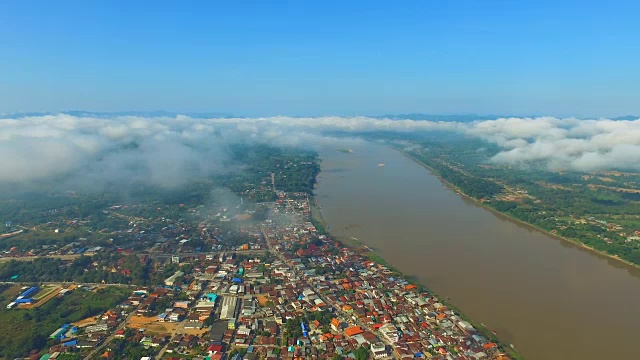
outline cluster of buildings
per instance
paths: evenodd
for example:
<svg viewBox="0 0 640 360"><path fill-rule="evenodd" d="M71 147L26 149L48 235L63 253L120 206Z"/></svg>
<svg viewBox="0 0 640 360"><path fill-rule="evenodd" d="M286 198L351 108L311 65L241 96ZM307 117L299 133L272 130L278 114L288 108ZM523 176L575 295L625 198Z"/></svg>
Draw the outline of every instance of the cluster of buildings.
<svg viewBox="0 0 640 360"><path fill-rule="evenodd" d="M613 243L616 240L624 241L626 243L632 243L640 241L640 230L634 230L633 228L625 227L619 224L609 221L598 219L592 215L587 217L579 218L574 220L570 223L565 222L560 224L559 228L564 229L571 225L580 226L585 226L598 227L605 231L601 234L596 234L596 236L609 244Z"/></svg>
<svg viewBox="0 0 640 360"><path fill-rule="evenodd" d="M125 319L128 314L122 303L118 307L107 311L90 319L85 319L77 324L64 323L47 337L49 346L43 354L36 353L28 358L35 360L39 359L44 360L55 359L65 353L85 353L100 346L118 327L122 326ZM79 289L85 289L85 287L79 287ZM92 291L88 289L85 291Z"/></svg>
<svg viewBox="0 0 640 360"><path fill-rule="evenodd" d="M297 194L292 199L280 193L271 211L272 216L261 224L260 230L267 252L247 255L234 252L200 255L181 260L181 265L189 264L190 272L179 270L171 275L150 295L135 293L128 300L129 306L138 306L136 316L150 316L149 311L139 311L160 302L162 297L173 293L167 309L157 309L156 322L178 323L180 331L157 335L137 331L133 338L145 348L157 350L156 356L220 359L226 356L235 359L356 358L358 352L364 351L371 358L424 359L509 359L494 342L435 296L411 283L391 269L349 249L317 232L305 210L309 208L308 197ZM278 214L286 214L287 221L278 220Z"/></svg>
<svg viewBox="0 0 640 360"><path fill-rule="evenodd" d="M10 309L21 304L30 304L34 302L33 295L37 293L38 291L38 287L36 286L32 286L34 287L30 287L22 292L21 294L16 297L16 299L7 305L7 309Z"/></svg>
<svg viewBox="0 0 640 360"><path fill-rule="evenodd" d="M116 205L104 210L108 216L119 219L126 228L100 230L110 236L109 246L92 244L90 240L71 243L54 251L72 251L77 254L96 253L104 251L135 254L161 279L149 286L139 286L118 306L81 325L65 324L50 335L55 345L49 348L47 359L56 357L63 352L89 353L108 359L127 355L123 349L137 348L147 355L143 359L253 360L367 358L373 359L506 360L510 358L484 329L478 329L437 297L409 281L396 271L346 247L319 232L311 215L310 197L305 193L288 193L277 190L274 202L257 204L264 210L261 217L253 218L253 210L197 207L188 211L200 221L196 225L182 218L174 220L162 216L144 218L129 214L124 206ZM121 257L111 265L93 261L88 268L128 275L127 262ZM16 301L31 298L29 288ZM272 185L264 180L262 186Z"/></svg>
<svg viewBox="0 0 640 360"><path fill-rule="evenodd" d="M490 340L473 326L436 297L412 284L390 269L348 249L322 235L317 236L305 225L305 221L298 221L290 226L270 229L266 240L282 260L282 264L273 263L272 275L283 279L281 287L268 291L268 295L276 297L279 310L314 312L329 307L335 316L329 332L311 331L310 341L328 353L334 352L346 356L345 349L354 351L359 345L364 345L378 357L393 356L398 358L487 359L495 358L508 359L507 355L501 352L498 345ZM284 317L292 315L284 311Z"/></svg>
<svg viewBox="0 0 640 360"><path fill-rule="evenodd" d="M29 246L18 245L0 249L0 257L12 258L23 257L62 257L68 259L82 255L91 256L104 251L117 251L126 254L144 249L165 254L178 253L196 253L212 250L221 250L224 244L225 248L236 250L254 250L256 243L247 242L233 243L229 241L237 235L258 234L257 229L249 220L254 212L250 203L246 204L242 209L221 207L212 209L202 207L188 208L183 204L158 207L154 204L142 204L116 205L96 210L101 215L84 218L67 219L62 212L54 211L48 214L50 221L39 224L29 224L17 225L10 221L6 221L5 232L0 233L0 238L9 238L23 234L28 226L30 233L48 234L53 238L66 237L75 237L74 241L33 243L29 241ZM169 218L168 213L180 216L188 214L190 218ZM104 227L96 231L83 229L94 226ZM193 218L201 218L200 223L193 227ZM234 233L229 233L229 228L234 228Z"/></svg>
<svg viewBox="0 0 640 360"><path fill-rule="evenodd" d="M188 260L192 273L176 272L165 280L165 286L180 286L188 299L174 302L172 307L158 316L158 321L181 322L183 329L194 328L207 330L200 335L172 334L163 354L187 355L212 359L229 356L235 359L257 359L354 357L363 348L371 358L480 359L510 359L502 350L475 327L436 297L408 281L392 270L365 257L318 233L303 210L309 207L307 198L286 199L286 194L281 194L273 209L273 214L284 213L288 215L288 223L278 223L273 219L266 219L260 228L270 252L260 259L256 256L243 256L235 253L224 256L200 256ZM204 350L197 354L190 350L192 345ZM153 348L153 337L144 342ZM163 343L157 339L155 347Z"/></svg>

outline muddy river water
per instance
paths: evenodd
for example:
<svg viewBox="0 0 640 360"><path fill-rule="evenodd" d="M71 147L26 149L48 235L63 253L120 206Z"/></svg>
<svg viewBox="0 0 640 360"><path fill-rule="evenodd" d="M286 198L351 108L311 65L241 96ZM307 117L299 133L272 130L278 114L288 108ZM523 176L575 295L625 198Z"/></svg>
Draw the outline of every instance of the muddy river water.
<svg viewBox="0 0 640 360"><path fill-rule="evenodd" d="M355 237L375 250L394 266L406 274L416 276L423 284L451 302L477 323L483 323L528 359L640 359L640 269L630 267L509 220L484 209L443 186L439 179L417 163L391 148L379 144L367 143L353 147L353 153L340 152L333 148L323 149L320 153L323 163L316 194L325 220L334 234Z"/></svg>

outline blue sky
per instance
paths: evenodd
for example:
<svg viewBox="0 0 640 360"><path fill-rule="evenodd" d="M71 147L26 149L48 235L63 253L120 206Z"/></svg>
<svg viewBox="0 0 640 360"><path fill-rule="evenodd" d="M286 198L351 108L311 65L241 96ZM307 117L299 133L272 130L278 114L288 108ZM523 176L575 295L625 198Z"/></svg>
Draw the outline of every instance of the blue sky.
<svg viewBox="0 0 640 360"><path fill-rule="evenodd" d="M0 2L0 112L81 110L100 111L150 110L228 112L239 115L339 115L403 113L463 113L577 116L610 116L640 113L640 5L631 1L299 1L209 1L205 2L123 1L51 1L5 0Z"/></svg>

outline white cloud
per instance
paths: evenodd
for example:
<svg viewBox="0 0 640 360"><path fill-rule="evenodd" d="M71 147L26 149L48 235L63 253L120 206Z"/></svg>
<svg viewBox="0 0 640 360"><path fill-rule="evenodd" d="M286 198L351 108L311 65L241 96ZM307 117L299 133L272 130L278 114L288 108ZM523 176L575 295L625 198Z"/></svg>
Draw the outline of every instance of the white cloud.
<svg viewBox="0 0 640 360"><path fill-rule="evenodd" d="M571 169L585 171L616 168L640 170L640 121L615 121L607 119L580 120L572 118L562 119L550 117L528 118L507 118L479 121L471 123L381 119L364 117L334 117L298 118L287 117L251 118L222 118L202 119L185 116L152 118L132 116L113 117L109 119L101 117L82 117L61 114L55 115L0 119L0 183L20 183L57 177L72 177L93 183L141 180L157 185L174 186L186 182L190 177L225 171L226 145L238 142L263 142L294 146L309 146L337 143L342 140L326 135L332 131L352 133L378 131L413 132L450 131L484 139L504 149L491 160L497 163L515 165L541 164L553 169Z"/></svg>
<svg viewBox="0 0 640 360"><path fill-rule="evenodd" d="M514 165L535 163L545 165L553 170L566 170L589 171L612 169L621 169L640 170L640 119L632 121L616 121L608 119L580 120L572 118L562 119L546 117L542 118L516 118L480 121L465 131L469 134L480 137L496 144L505 149L493 158L494 162Z"/></svg>

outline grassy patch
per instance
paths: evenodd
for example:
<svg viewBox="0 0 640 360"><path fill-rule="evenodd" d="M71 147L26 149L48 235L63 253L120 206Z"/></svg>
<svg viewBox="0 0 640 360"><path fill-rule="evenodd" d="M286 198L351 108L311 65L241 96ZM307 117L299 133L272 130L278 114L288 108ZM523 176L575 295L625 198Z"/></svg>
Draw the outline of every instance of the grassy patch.
<svg viewBox="0 0 640 360"><path fill-rule="evenodd" d="M19 292L19 287L12 287L4 292L0 297L4 306L0 307L0 354L0 358L13 358L26 355L32 349L42 349L52 344L48 336L63 324L75 322L88 317L97 315L116 305L123 300L130 292L129 288L111 287L97 292L93 292L77 289L62 298L54 298L39 308L27 310L21 309L6 309L6 303Z"/></svg>

